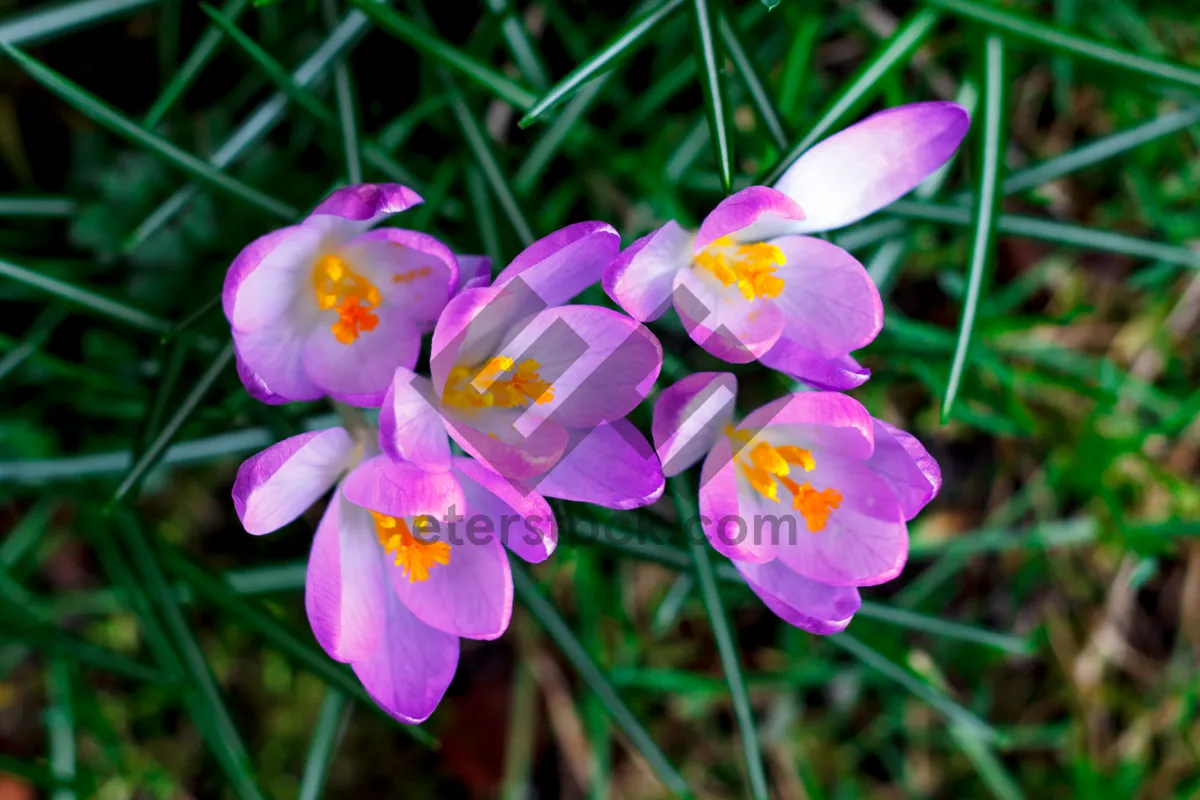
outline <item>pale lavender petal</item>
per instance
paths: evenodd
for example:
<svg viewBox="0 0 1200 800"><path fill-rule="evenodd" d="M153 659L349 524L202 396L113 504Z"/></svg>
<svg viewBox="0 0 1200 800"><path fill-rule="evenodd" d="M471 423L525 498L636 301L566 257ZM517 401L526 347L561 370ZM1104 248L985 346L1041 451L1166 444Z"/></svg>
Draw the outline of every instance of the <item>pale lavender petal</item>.
<svg viewBox="0 0 1200 800"><path fill-rule="evenodd" d="M620 249L620 237L608 223L593 221L569 225L535 242L518 255L496 278L492 285L503 286L518 277L550 307L565 303L588 287L600 280L604 269L617 256Z"/></svg>
<svg viewBox="0 0 1200 800"><path fill-rule="evenodd" d="M646 322L656 320L670 307L676 272L691 265L693 234L671 220L658 230L635 241L604 269L603 287L610 298L636 320Z"/></svg>
<svg viewBox="0 0 1200 800"><path fill-rule="evenodd" d="M905 105L880 112L816 144L783 174L775 188L789 196L805 209L807 217L795 232L802 233L836 229L852 223L884 207L913 189L951 157L966 134L970 120L964 108L949 102L928 102Z"/></svg>
<svg viewBox="0 0 1200 800"><path fill-rule="evenodd" d="M304 369L313 382L335 399L351 405L372 408L381 405L395 371L399 368L412 369L418 360L421 340L420 329L414 326L402 309L384 305L371 309L378 320L374 329L362 332L351 344L343 344L333 334L331 325L325 324L329 317L314 329L307 339L303 351Z"/></svg>
<svg viewBox="0 0 1200 800"><path fill-rule="evenodd" d="M674 293L674 305L691 338L712 355L731 363L748 363L758 358L772 347L782 334L785 319L773 300L760 297L748 301L735 284L724 288L709 272L694 268L687 268L677 272Z"/></svg>
<svg viewBox="0 0 1200 800"><path fill-rule="evenodd" d="M385 622L385 605L391 589L386 582L381 549L368 512L346 501L339 491L331 500L317 530L308 562L305 584L305 608L315 637L332 659L342 662L362 661L370 657L381 644Z"/></svg>
<svg viewBox="0 0 1200 800"><path fill-rule="evenodd" d="M702 469L699 496L699 521L704 533L715 550L733 560L766 563L775 557L775 543L771 538L754 534L754 511L742 508L743 493L741 485L746 481L739 473L729 438L721 437L706 457ZM685 529L690 537L695 524L685 520Z"/></svg>
<svg viewBox="0 0 1200 800"><path fill-rule="evenodd" d="M272 324L300 300L309 300L315 309L315 297L311 295L311 273L320 251L323 235L320 231L300 226L288 226L264 235L247 245L233 261L226 275L222 295L224 313L233 328L248 333L258 331ZM300 296L306 288L310 292L307 298Z"/></svg>
<svg viewBox="0 0 1200 800"><path fill-rule="evenodd" d="M803 448L827 451L850 458L864 460L870 457L874 446L874 421L862 405L850 397L832 392L801 392L791 394L760 407L750 414L737 426L737 430L757 434L764 429L798 440Z"/></svg>
<svg viewBox="0 0 1200 800"><path fill-rule="evenodd" d="M826 635L843 631L862 604L857 588L844 586L831 586L807 579L791 571L778 560L765 564L733 561L734 565L750 587L774 613L785 621L810 633Z"/></svg>
<svg viewBox="0 0 1200 800"><path fill-rule="evenodd" d="M459 267L459 282L456 293L460 293L470 289L489 286L491 282L491 260L488 256L456 254Z"/></svg>
<svg viewBox="0 0 1200 800"><path fill-rule="evenodd" d="M344 241L370 228L390 215L403 211L423 202L416 192L400 184L385 183L381 184L361 184L344 187L333 192L312 211L303 224L332 234Z"/></svg>
<svg viewBox="0 0 1200 800"><path fill-rule="evenodd" d="M690 375L663 391L653 409L652 436L666 476L670 477L682 472L705 456L733 419L737 389L737 378L729 373L706 372Z"/></svg>
<svg viewBox="0 0 1200 800"><path fill-rule="evenodd" d="M313 329L302 320L294 319L289 314L285 314L273 324L252 333L244 333L236 329L232 330L235 352L244 367L239 372L248 391L257 398L272 397L290 401L310 401L324 396L325 391L312 380L304 369L303 356L305 342Z"/></svg>
<svg viewBox="0 0 1200 800"><path fill-rule="evenodd" d="M548 558L556 548L558 538L556 520L548 503L538 492L525 489L518 490L513 483L469 458L455 457L454 469L460 481L466 501L464 526L467 533L495 533L507 548L527 562L538 563Z"/></svg>
<svg viewBox="0 0 1200 800"><path fill-rule="evenodd" d="M465 638L491 640L503 634L510 622L513 600L513 584L507 555L497 533L474 530L469 537L464 522L449 523L439 520L437 529L427 528L423 533L413 532L427 543L442 542L450 544L449 563L432 565L426 580L416 581L404 575L401 567L389 563L388 574L394 592L411 612L424 623L438 630Z"/></svg>
<svg viewBox="0 0 1200 800"><path fill-rule="evenodd" d="M722 200L703 221L693 243L693 252L699 253L712 242L723 237L729 237L740 244L764 241L784 234L796 232L801 229L800 221L805 220L805 209L788 195L774 189L762 186L750 186Z"/></svg>
<svg viewBox="0 0 1200 800"><path fill-rule="evenodd" d="M287 403L289 399L271 392L262 378L255 373L235 351L235 362L237 375L250 395L256 399L269 405L281 405Z"/></svg>
<svg viewBox="0 0 1200 800"><path fill-rule="evenodd" d="M422 622L391 592L386 592L386 621L382 643L367 660L352 662L353 670L372 699L391 716L405 723L420 723L429 717L440 702L456 671L459 653L459 637L433 629Z"/></svg>
<svg viewBox="0 0 1200 800"><path fill-rule="evenodd" d="M627 420L621 419L610 423L603 423L593 429L572 431L572 443L560 462L548 473L532 481L533 486L543 495L616 509L630 509L650 504L661 496L665 486L663 474L657 457L643 435Z"/></svg>
<svg viewBox="0 0 1200 800"><path fill-rule="evenodd" d="M522 283L511 288L494 286L467 290L454 297L448 304L439 318L433 333L430 362L430 373L435 392L441 397L450 372L458 366L480 367L496 354L515 322L544 308L544 304Z"/></svg>
<svg viewBox="0 0 1200 800"><path fill-rule="evenodd" d="M437 401L432 392L432 385L428 379L414 374L408 369L401 368L396 370L380 410L379 419L379 444L384 453L396 460L406 460L427 471L444 472L450 469L451 459L449 440Z"/></svg>
<svg viewBox="0 0 1200 800"><path fill-rule="evenodd" d="M785 322L782 337L826 358L837 358L868 344L876 337L883 325L883 307L878 290L865 269L852 255L836 245L814 237L786 236L772 241L784 254L787 263L777 268L776 275L784 280L784 288L774 301L783 312Z"/></svg>
<svg viewBox="0 0 1200 800"><path fill-rule="evenodd" d="M347 466L348 459L354 448L354 441L346 431L340 427L301 434L286 439L247 459L239 469L231 492L235 509L247 532L258 535L272 532L295 519L331 488Z"/></svg>
<svg viewBox="0 0 1200 800"><path fill-rule="evenodd" d="M521 409L488 408L479 410L470 421L443 410L443 419L448 433L467 454L498 474L516 480L528 479L546 472L557 463L568 444L569 435L566 429L553 420L545 420L527 435L519 430L516 424L525 415Z"/></svg>
<svg viewBox="0 0 1200 800"><path fill-rule="evenodd" d="M875 419L875 449L867 464L876 474L892 488L906 519L911 520L931 501L941 488L942 478L938 463L914 436L881 420Z"/></svg>
<svg viewBox="0 0 1200 800"><path fill-rule="evenodd" d="M832 391L846 391L862 385L869 379L871 372L849 354L833 358L825 358L787 339L786 334L759 360L763 365L783 373L816 389Z"/></svg>
<svg viewBox="0 0 1200 800"><path fill-rule="evenodd" d="M408 518L427 515L441 520L451 509L464 508L463 493L457 480L451 472L427 472L410 463L394 461L385 454L370 459L356 467L342 483L342 493L347 500L365 509L396 518Z"/></svg>
<svg viewBox="0 0 1200 800"><path fill-rule="evenodd" d="M339 255L351 268L371 281L379 290L386 304L401 309L408 319L421 328L436 321L459 281L459 265L452 251L437 239L424 233L394 228L381 228L357 236L342 247Z"/></svg>

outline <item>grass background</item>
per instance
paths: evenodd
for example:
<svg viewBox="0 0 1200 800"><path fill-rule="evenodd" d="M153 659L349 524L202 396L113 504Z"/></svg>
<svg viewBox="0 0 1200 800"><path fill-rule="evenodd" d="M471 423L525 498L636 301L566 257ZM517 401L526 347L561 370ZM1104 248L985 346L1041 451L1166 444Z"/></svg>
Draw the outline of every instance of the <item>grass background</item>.
<svg viewBox="0 0 1200 800"><path fill-rule="evenodd" d="M0 303L0 797L655 797L898 798L1190 798L1200 790L1195 718L1200 612L1197 348L1200 25L1183 4L1161 0L985 0L749 2L586 3L582 0L429 4L286 0L261 7L229 0L215 11L187 0L84 0L51 5L0 2ZM973 110L972 131L952 167L907 199L833 237L867 263L888 304L885 331L863 354L874 378L854 395L878 415L915 432L943 465L945 489L912 526L912 560L901 579L864 593L868 603L845 634L819 639L782 625L703 548L689 548L674 524L692 498L685 482L651 509L617 514L561 504L562 548L548 564L516 574L519 604L510 632L497 643L465 642L458 675L439 711L420 730L399 726L370 706L352 676L324 656L308 631L302 605L303 568L316 516L260 540L240 531L228 493L239 460L274 440L329 420L322 403L266 408L244 394L230 365L227 328L215 302L228 262L248 240L297 217L346 180L403 180L428 202L397 221L504 264L531 240L573 220L607 219L630 241L670 217L695 225L728 187L765 179L817 140L873 109L932 98L958 99ZM666 372L719 368L668 321L655 328L672 357ZM743 412L789 388L777 375L740 366ZM596 523L643 537L595 542Z"/></svg>

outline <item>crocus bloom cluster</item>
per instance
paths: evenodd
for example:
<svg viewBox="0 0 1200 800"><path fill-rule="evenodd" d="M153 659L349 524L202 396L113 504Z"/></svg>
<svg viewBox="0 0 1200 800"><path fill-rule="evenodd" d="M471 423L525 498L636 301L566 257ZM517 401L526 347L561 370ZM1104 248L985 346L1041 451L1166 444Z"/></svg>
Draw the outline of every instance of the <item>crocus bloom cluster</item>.
<svg viewBox="0 0 1200 800"><path fill-rule="evenodd" d="M952 102L910 104L876 114L811 147L772 187L752 186L724 199L703 221L698 231L687 231L673 221L632 244L604 274L604 289L633 317L644 322L658 318L672 303L693 340L713 355L736 364L755 360L818 388L842 390L860 386L870 375L849 353L871 342L882 327L883 314L879 293L861 264L846 251L820 238L804 235L841 228L873 213L914 188L952 156L968 129L968 114Z"/></svg>
<svg viewBox="0 0 1200 800"><path fill-rule="evenodd" d="M397 366L414 367L419 354L422 333L431 327L458 286L474 280L477 270L487 271L486 259L458 259L444 244L427 234L395 228L369 229L385 218L422 202L413 190L397 184L367 184L336 190L300 223L268 233L245 247L228 270L223 293L224 312L232 327L240 377L252 396L269 403L320 399L323 395L362 407L378 407Z"/></svg>
<svg viewBox="0 0 1200 800"><path fill-rule="evenodd" d="M845 395L829 392L804 392L787 395L750 413L740 424L733 425L736 378L728 373L697 373L676 383L661 394L654 411L653 437L667 475L677 474L703 457L698 521L713 548L731 559L743 578L773 612L790 623L813 633L826 634L843 630L861 604L857 587L881 584L900 574L908 552L907 523L935 496L942 482L938 464L913 436L871 416L861 404Z"/></svg>

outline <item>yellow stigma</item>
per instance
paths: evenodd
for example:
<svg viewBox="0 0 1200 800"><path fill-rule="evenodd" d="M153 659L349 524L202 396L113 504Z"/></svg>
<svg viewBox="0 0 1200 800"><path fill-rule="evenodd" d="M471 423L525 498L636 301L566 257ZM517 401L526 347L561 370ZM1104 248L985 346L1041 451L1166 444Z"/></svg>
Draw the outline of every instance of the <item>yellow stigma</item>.
<svg viewBox="0 0 1200 800"><path fill-rule="evenodd" d="M457 366L450 372L443 395L443 404L465 410L472 410L484 408L524 408L531 404L543 405L554 400L554 386L541 378L539 373L540 365L535 359L527 359L514 367L514 360L506 356L495 356L474 372L469 367Z"/></svg>
<svg viewBox="0 0 1200 800"><path fill-rule="evenodd" d="M421 582L428 579L430 569L437 565L446 565L450 563L451 551L448 543L439 541L427 543L415 537L404 520L370 511L374 521L377 538L386 553L395 553L395 565L402 567L402 574L408 578L409 582Z"/></svg>
<svg viewBox="0 0 1200 800"><path fill-rule="evenodd" d="M809 532L816 533L824 530L833 511L840 507L843 497L838 489L830 488L818 491L809 483L800 484L790 477L793 466L808 472L815 470L816 462L810 451L793 445L772 446L763 440L746 450L753 437L749 431L740 431L728 425L724 433L735 446L735 461L752 488L763 497L774 502L779 502L778 487L781 483L792 496L792 507L804 517Z"/></svg>
<svg viewBox="0 0 1200 800"><path fill-rule="evenodd" d="M736 285L745 299L750 300L760 297L774 298L779 296L785 284L783 279L775 275L776 267L786 264L786 258L780 247L762 242L739 245L735 244L730 237L724 236L713 241L693 258L697 266L709 271L726 287Z"/></svg>
<svg viewBox="0 0 1200 800"><path fill-rule="evenodd" d="M312 272L313 288L319 310L337 309L339 317L332 325L331 330L339 343L348 345L354 342L361 333L373 330L378 325L378 316L370 312L381 303L381 296L378 290L369 280L355 272L339 256L327 255L318 260Z"/></svg>

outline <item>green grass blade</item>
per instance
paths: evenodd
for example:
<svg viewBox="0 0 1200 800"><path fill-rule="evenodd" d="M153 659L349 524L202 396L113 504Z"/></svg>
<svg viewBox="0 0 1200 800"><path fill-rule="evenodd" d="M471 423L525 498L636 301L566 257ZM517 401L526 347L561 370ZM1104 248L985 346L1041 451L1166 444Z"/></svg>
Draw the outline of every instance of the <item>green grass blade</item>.
<svg viewBox="0 0 1200 800"><path fill-rule="evenodd" d="M682 777L668 761L651 737L618 695L605 674L595 663L550 602L541 594L523 566L510 557L515 592L533 617L539 622L567 660L574 666L582 679L601 701L613 721L622 731L669 791L680 797L693 797L692 792Z"/></svg>
<svg viewBox="0 0 1200 800"><path fill-rule="evenodd" d="M472 166L467 168L467 185L468 195L473 209L484 251L492 261L492 268L494 273L503 268L505 263L500 244L498 227L488 192L486 180L479 168Z"/></svg>
<svg viewBox="0 0 1200 800"><path fill-rule="evenodd" d="M529 661L519 655L513 662L513 671L508 708L508 722L504 745L504 770L498 793L499 800L526 800L530 795L530 782L537 731L537 715L529 712L538 706L537 681Z"/></svg>
<svg viewBox="0 0 1200 800"><path fill-rule="evenodd" d="M968 271L968 281L957 342L950 369L947 389L940 414L943 425L950 419L967 362L978 307L994 256L996 233L996 221L1001 198L998 192L1004 163L1007 120L1004 40L997 34L988 34L984 42L985 60L983 126L979 182L976 189L971 256Z"/></svg>
<svg viewBox="0 0 1200 800"><path fill-rule="evenodd" d="M518 123L521 128L528 127L581 88L588 81L614 66L619 60L633 53L648 34L660 23L683 4L685 0L664 0L660 4L634 19L593 55L575 68L532 104L525 115Z"/></svg>
<svg viewBox="0 0 1200 800"><path fill-rule="evenodd" d="M200 73L217 52L223 39L221 28L215 24L208 27L199 38L188 56L159 95L143 119L142 124L146 129L154 129L186 93ZM228 0L219 10L223 17L234 24L250 4L250 0Z"/></svg>
<svg viewBox="0 0 1200 800"><path fill-rule="evenodd" d="M692 573L685 572L678 575L671 587L663 598L654 614L651 629L655 637L660 637L673 627L677 621L689 596L696 585L696 579Z"/></svg>
<svg viewBox="0 0 1200 800"><path fill-rule="evenodd" d="M134 486L139 483L149 469L159 461L168 446L218 378L229 366L233 360L233 345L231 341L222 350L189 391L178 408L150 443L143 454L138 458L113 495L111 503L120 502Z"/></svg>
<svg viewBox="0 0 1200 800"><path fill-rule="evenodd" d="M724 190L727 194L731 191L733 181L734 161L729 102L725 83L723 55L718 49L714 27L715 17L710 8L708 0L692 0L693 12L693 26L696 43L696 57L700 63L702 77L701 84L712 144L719 174Z"/></svg>
<svg viewBox="0 0 1200 800"><path fill-rule="evenodd" d="M0 571L16 577L16 569L25 557L48 533L54 517L60 507L60 500L50 496L43 496L30 507L0 542Z"/></svg>
<svg viewBox="0 0 1200 800"><path fill-rule="evenodd" d="M605 604L601 594L600 566L597 554L584 549L575 551L575 586L580 626L580 641L597 664L603 668L606 664L604 640L601 619ZM589 745L589 797L593 800L605 800L610 794L612 758L612 739L610 725L602 702L596 694L589 691L582 699L581 712Z"/></svg>
<svg viewBox="0 0 1200 800"><path fill-rule="evenodd" d="M20 344L0 358L0 383L30 357L40 350L58 326L67 317L65 312L59 305L55 304L46 307L38 316L22 338Z"/></svg>
<svg viewBox="0 0 1200 800"><path fill-rule="evenodd" d="M25 14L6 19L0 23L0 41L15 46L37 44L56 38L61 35L153 5L158 0L84 0L80 2L42 7Z"/></svg>
<svg viewBox="0 0 1200 800"><path fill-rule="evenodd" d="M55 659L49 663L46 670L46 691L50 706L45 713L45 722L49 735L49 758L51 773L60 785L50 793L51 800L75 800L77 792L60 784L71 784L76 780L76 764L77 760L75 723L71 699L71 688L72 678L70 665L65 661Z"/></svg>
<svg viewBox="0 0 1200 800"><path fill-rule="evenodd" d="M29 75L82 114L134 144L142 146L182 171L226 193L277 217L289 220L296 216L297 210L229 176L217 168L148 130L35 59L1 41L0 48Z"/></svg>
<svg viewBox="0 0 1200 800"><path fill-rule="evenodd" d="M857 616L876 620L912 630L965 642L971 642L1015 655L1027 656L1034 652L1034 645L1027 639L958 623L892 606L864 601Z"/></svg>
<svg viewBox="0 0 1200 800"><path fill-rule="evenodd" d="M939 19L939 14L929 9L923 9L915 12L902 22L891 37L880 45L876 53L858 69L853 77L845 83L836 97L829 103L816 122L800 141L756 184L773 185L792 163L811 147L830 133L854 111L869 100L884 77L909 56L927 37Z"/></svg>
<svg viewBox="0 0 1200 800"><path fill-rule="evenodd" d="M1025 39L1056 51L1096 61L1109 67L1147 77L1181 85L1193 89L1200 88L1200 70L1153 58L1141 56L1120 48L1110 46L1013 12L970 0L924 0L926 4L980 23L1015 37Z"/></svg>
<svg viewBox="0 0 1200 800"><path fill-rule="evenodd" d="M424 55L450 69L467 77L498 98L521 110L529 109L536 99L535 95L523 86L475 59L394 10L371 0L349 0L382 29Z"/></svg>
<svg viewBox="0 0 1200 800"><path fill-rule="evenodd" d="M549 84L549 78L544 65L520 17L507 0L487 0L488 9L499 18L501 31L514 62L521 73L535 90L544 91Z"/></svg>
<svg viewBox="0 0 1200 800"><path fill-rule="evenodd" d="M541 178L569 135L591 107L603 89L609 76L602 75L580 89L548 126L542 136L530 147L516 174L513 186L520 196L527 196Z"/></svg>
<svg viewBox="0 0 1200 800"><path fill-rule="evenodd" d="M1053 78L1054 101L1059 115L1069 116L1072 114L1072 93L1074 81L1074 65L1070 58L1061 55L1055 57L1050 65ZM1079 8L1079 0L1054 0L1054 16L1056 23L1064 29L1068 29L1075 24Z"/></svg>
<svg viewBox="0 0 1200 800"><path fill-rule="evenodd" d="M352 185L364 182L360 149L360 140L356 118L353 83L348 64L343 58L334 64L334 82L340 128L343 145L347 182Z"/></svg>
<svg viewBox="0 0 1200 800"><path fill-rule="evenodd" d="M0 198L0 217L71 217L77 212L77 204L71 198L8 196Z"/></svg>
<svg viewBox="0 0 1200 800"><path fill-rule="evenodd" d="M783 151L787 146L789 140L778 111L752 59L743 46L737 33L727 14L723 12L718 15L718 31L725 49L739 74L772 142L778 150Z"/></svg>
<svg viewBox="0 0 1200 800"><path fill-rule="evenodd" d="M170 329L169 323L149 313L93 292L0 259L0 275L40 290L69 303L89 310L107 318L140 330L161 334Z"/></svg>
<svg viewBox="0 0 1200 800"><path fill-rule="evenodd" d="M336 689L329 686L323 699L313 731L298 794L299 800L318 800L322 795L328 771L347 723L351 707L346 704L345 697Z"/></svg>
<svg viewBox="0 0 1200 800"><path fill-rule="evenodd" d="M768 800L768 791L766 777L758 741L757 728L742 672L738 648L730 627L728 616L720 597L714 571L709 558L709 543L701 538L689 536L691 555L700 592L710 622L725 678L729 689L743 749L749 781L751 795L757 800ZM695 519L694 490L683 476L675 476L669 480L671 494L679 520Z"/></svg>

